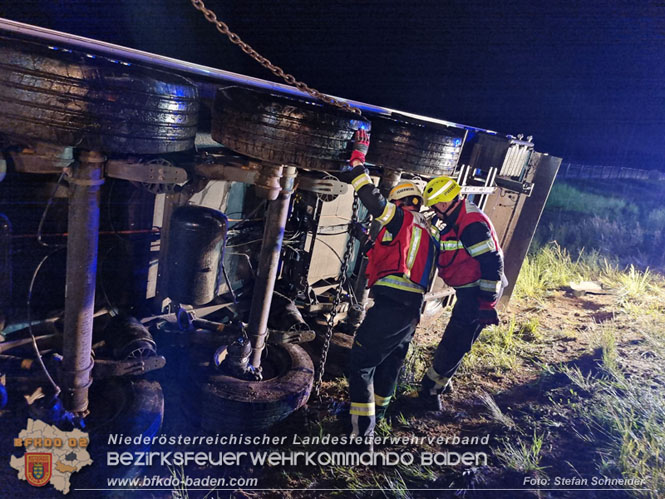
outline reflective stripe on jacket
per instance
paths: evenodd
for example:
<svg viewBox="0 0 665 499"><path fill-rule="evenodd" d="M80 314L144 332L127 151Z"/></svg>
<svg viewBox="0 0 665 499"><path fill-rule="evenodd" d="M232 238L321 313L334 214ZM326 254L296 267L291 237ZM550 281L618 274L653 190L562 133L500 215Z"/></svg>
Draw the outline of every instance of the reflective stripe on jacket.
<svg viewBox="0 0 665 499"><path fill-rule="evenodd" d="M440 235L440 251L438 261L439 274L447 285L455 287L479 286L484 289L485 282L481 280L481 272L480 263L474 258L489 251L501 251L495 230L489 218L478 208L468 200L464 200L454 226L445 228ZM481 222L488 225L492 238L467 248L464 247L460 237L466 227L474 222Z"/></svg>
<svg viewBox="0 0 665 499"><path fill-rule="evenodd" d="M434 272L437 252L437 246L436 237L425 218L420 213L403 210L404 220L400 229L397 234L390 234L384 226L377 236L375 244L368 253L369 259L366 272L368 280L368 287L375 285L387 286L407 291L422 293L426 291Z"/></svg>

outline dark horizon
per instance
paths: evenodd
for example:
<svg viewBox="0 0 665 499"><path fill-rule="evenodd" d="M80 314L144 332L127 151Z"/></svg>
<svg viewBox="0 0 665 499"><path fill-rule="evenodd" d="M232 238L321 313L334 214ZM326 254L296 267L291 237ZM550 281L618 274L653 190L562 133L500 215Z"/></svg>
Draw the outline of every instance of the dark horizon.
<svg viewBox="0 0 665 499"><path fill-rule="evenodd" d="M662 140L665 123L665 62L665 4L653 2L637 6L630 2L594 0L556 5L543 1L500 3L487 1L415 2L337 1L313 6L301 1L249 0L232 4L218 0L207 0L206 5L260 53L302 81L324 92L370 103L515 135L533 135L537 150L579 162L665 170L665 145ZM74 0L26 0L19 5L0 5L1 17L84 36L265 79L276 79L215 30L187 0L154 0L139 3L126 0L114 2Z"/></svg>

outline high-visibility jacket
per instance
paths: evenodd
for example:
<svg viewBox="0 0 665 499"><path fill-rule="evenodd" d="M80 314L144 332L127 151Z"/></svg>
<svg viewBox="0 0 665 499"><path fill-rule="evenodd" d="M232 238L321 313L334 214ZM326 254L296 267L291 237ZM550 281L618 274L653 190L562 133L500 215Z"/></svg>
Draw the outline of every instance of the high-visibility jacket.
<svg viewBox="0 0 665 499"><path fill-rule="evenodd" d="M375 285L386 286L413 292L424 293L428 287L436 267L437 239L438 235L436 229L431 228L424 216L420 213L403 210L404 220L400 229L397 234L391 234L385 226L380 231L372 248L368 253L368 264L366 270L369 288Z"/></svg>
<svg viewBox="0 0 665 499"><path fill-rule="evenodd" d="M447 285L454 287L463 287L477 285L488 291L496 291L501 281L490 281L484 282L482 279L480 263L474 258L489 251L495 251L502 255L495 230L490 220L481 210L468 200L464 200L455 222L451 227L447 226L440 234L440 251L438 259L439 274ZM466 227L475 222L481 222L487 225L490 230L491 238L468 248L464 247L460 237Z"/></svg>

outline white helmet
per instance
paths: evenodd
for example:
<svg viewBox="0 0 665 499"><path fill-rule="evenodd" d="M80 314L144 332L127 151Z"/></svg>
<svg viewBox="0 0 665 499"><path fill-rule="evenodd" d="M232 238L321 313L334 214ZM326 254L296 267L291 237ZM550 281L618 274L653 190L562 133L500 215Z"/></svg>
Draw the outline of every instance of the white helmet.
<svg viewBox="0 0 665 499"><path fill-rule="evenodd" d="M421 191L412 181L404 181L395 186L390 192L387 200L392 201L409 198L409 204L416 206L422 205L423 201L423 196Z"/></svg>

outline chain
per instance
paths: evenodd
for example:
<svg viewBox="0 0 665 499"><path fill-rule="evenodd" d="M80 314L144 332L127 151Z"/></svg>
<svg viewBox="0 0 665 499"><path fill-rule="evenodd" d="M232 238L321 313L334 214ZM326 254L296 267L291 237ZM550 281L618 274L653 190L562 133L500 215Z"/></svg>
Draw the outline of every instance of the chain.
<svg viewBox="0 0 665 499"><path fill-rule="evenodd" d="M336 290L331 309L327 322L327 328L320 360L319 364L318 373L314 388L316 396L319 397L320 393L320 388L325 368L329 348L333 333L334 323L341 297L344 283L346 282L348 266L354 244L354 239L349 232L349 235L342 261L339 276L339 283ZM352 208L352 215L350 227L357 223L358 211L358 195L354 191L354 196Z"/></svg>
<svg viewBox="0 0 665 499"><path fill-rule="evenodd" d="M282 79L299 90L309 95L326 103L357 114L361 114L360 110L343 101L338 100L324 94L317 90L310 87L303 82L296 80L294 76L285 72L282 68L274 64L268 59L260 54L254 49L246 43L235 33L231 31L228 25L217 19L216 14L205 6L203 0L191 0L192 5L203 14L207 21L215 25L216 28L221 34L226 35L231 42L236 45L245 53L251 57L265 68L272 72L276 76Z"/></svg>

